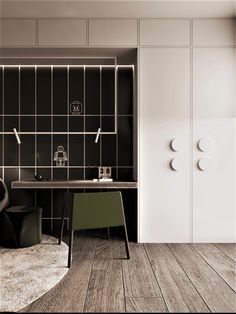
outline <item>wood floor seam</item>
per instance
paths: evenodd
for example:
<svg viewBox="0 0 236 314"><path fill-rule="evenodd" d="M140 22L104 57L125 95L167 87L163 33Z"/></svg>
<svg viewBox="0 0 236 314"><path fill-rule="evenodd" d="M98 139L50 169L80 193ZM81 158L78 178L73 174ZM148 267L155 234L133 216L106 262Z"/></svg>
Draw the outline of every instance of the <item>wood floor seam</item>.
<svg viewBox="0 0 236 314"><path fill-rule="evenodd" d="M91 264L90 273L88 282L87 287L86 296L85 298L82 312L84 313L86 303L88 292L89 286L91 279L92 272L94 263L95 256L97 247L97 240L95 246L95 247L93 255L93 260Z"/></svg>
<svg viewBox="0 0 236 314"><path fill-rule="evenodd" d="M125 288L124 277L123 262L122 260L121 262L122 276L122 284L123 288L124 300L125 312L127 313L126 299L125 292Z"/></svg>
<svg viewBox="0 0 236 314"><path fill-rule="evenodd" d="M205 302L212 312L235 312L236 308L235 299L235 293L221 278L215 271L202 257L198 252L192 248L190 244L169 244L168 246L183 267L187 267L186 271L190 272L189 276L194 285L196 289L200 294L202 298ZM215 280L211 280L211 275L215 275Z"/></svg>
<svg viewBox="0 0 236 314"><path fill-rule="evenodd" d="M156 280L158 286L160 290L162 298L166 306L167 311L169 312L169 310L165 299L160 285L157 278L153 268L152 264L150 260L150 258L146 249L146 247L144 243L143 245L144 249L149 262L151 266L152 271Z"/></svg>
<svg viewBox="0 0 236 314"><path fill-rule="evenodd" d="M140 299L163 299L163 297L153 297L155 296L149 297L146 296L142 297L124 297L127 299L131 298Z"/></svg>
<svg viewBox="0 0 236 314"><path fill-rule="evenodd" d="M191 245L192 247L195 252L205 261L208 265L220 278L234 293L236 292L228 283L213 267L211 265L204 257L204 256L199 253L194 247L191 243Z"/></svg>
<svg viewBox="0 0 236 314"><path fill-rule="evenodd" d="M189 280L196 291L208 309L211 314L211 310L210 308L199 291L198 290L194 283L188 275L183 267L177 258L169 247L168 243L167 245L168 249L175 259L185 274L186 276Z"/></svg>
<svg viewBox="0 0 236 314"><path fill-rule="evenodd" d="M232 257L227 254L220 248L218 248L220 247L216 245L218 244L212 243L211 244L224 254L226 256L235 263L236 263L236 262Z"/></svg>

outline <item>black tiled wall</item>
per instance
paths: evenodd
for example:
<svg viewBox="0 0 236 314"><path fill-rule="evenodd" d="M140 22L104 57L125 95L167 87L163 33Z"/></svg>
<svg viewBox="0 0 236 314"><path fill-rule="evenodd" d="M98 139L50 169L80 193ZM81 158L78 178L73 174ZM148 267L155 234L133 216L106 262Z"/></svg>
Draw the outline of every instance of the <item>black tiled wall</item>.
<svg viewBox="0 0 236 314"><path fill-rule="evenodd" d="M117 134L109 134L101 135L98 144L95 143L95 134L53 134L53 132L96 132L100 126L103 132L115 132L115 69L104 67L71 67L62 66L58 67L44 66L36 67L0 66L0 129L2 133L11 132L14 127L21 132L35 132L35 134L20 134L22 144L18 145L13 134L0 134L0 141L1 152L0 157L0 174L9 187L11 202L19 204L27 203L37 203L43 207L43 223L44 229L53 229L61 212L60 204L64 191L51 191L11 190L10 186L11 180L32 179L37 172L50 179L92 179L94 165L112 166L112 172L114 180L122 180L126 181L133 180L134 167L133 158L133 68L118 68L117 77ZM58 145L64 146L69 159L64 168L56 168L53 156ZM79 115L71 115L69 105L74 101L80 101L83 105L83 112ZM37 134L37 132L52 132L50 134Z"/></svg>

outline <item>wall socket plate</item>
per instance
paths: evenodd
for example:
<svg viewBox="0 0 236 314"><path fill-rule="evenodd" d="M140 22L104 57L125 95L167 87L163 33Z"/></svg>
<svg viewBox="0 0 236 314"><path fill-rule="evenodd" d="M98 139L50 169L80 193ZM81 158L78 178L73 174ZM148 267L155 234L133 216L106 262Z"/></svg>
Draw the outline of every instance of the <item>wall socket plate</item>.
<svg viewBox="0 0 236 314"><path fill-rule="evenodd" d="M99 179L107 177L105 178L111 178L112 176L112 171L111 167L98 167L98 177Z"/></svg>

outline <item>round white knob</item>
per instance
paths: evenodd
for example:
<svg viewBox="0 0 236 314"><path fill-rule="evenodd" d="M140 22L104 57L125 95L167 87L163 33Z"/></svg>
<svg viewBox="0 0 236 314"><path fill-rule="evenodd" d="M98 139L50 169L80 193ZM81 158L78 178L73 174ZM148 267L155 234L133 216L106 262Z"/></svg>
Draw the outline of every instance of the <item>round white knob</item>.
<svg viewBox="0 0 236 314"><path fill-rule="evenodd" d="M198 142L198 147L200 151L205 152L209 152L213 147L214 143L212 139L208 138L202 138L204 139L200 139Z"/></svg>
<svg viewBox="0 0 236 314"><path fill-rule="evenodd" d="M179 159L175 159L175 158L170 161L170 166L172 170L177 171L181 168L181 163Z"/></svg>
<svg viewBox="0 0 236 314"><path fill-rule="evenodd" d="M171 150L177 152L180 150L180 144L177 139L173 139L172 141L171 139L170 146Z"/></svg>
<svg viewBox="0 0 236 314"><path fill-rule="evenodd" d="M202 171L208 171L212 169L213 165L213 160L210 158L203 158L199 160L198 160L197 164L199 169Z"/></svg>

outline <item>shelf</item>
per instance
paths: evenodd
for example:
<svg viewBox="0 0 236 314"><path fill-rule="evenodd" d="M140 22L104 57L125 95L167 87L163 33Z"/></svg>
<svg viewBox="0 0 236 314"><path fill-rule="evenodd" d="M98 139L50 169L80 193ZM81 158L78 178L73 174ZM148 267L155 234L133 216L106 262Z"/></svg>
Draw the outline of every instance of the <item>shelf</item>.
<svg viewBox="0 0 236 314"><path fill-rule="evenodd" d="M11 188L14 189L71 189L78 189L89 188L100 189L98 188L107 189L134 189L138 187L138 183L134 181L128 181L130 182L122 181L124 182L119 181L105 182L95 182L92 180L47 180L43 181L29 180L25 180L21 181L15 181L11 182Z"/></svg>

